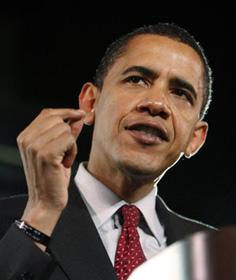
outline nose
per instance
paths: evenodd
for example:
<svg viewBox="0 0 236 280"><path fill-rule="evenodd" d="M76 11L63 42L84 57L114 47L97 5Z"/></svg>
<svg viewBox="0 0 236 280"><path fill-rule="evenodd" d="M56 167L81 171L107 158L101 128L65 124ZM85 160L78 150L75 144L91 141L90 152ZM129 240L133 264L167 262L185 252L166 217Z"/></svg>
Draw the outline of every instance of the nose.
<svg viewBox="0 0 236 280"><path fill-rule="evenodd" d="M166 119L170 116L171 112L169 108L164 102L159 100L160 101L149 99L144 99L146 100L142 100L138 105L137 103L137 111L142 112L147 112L152 116L159 116L164 119Z"/></svg>

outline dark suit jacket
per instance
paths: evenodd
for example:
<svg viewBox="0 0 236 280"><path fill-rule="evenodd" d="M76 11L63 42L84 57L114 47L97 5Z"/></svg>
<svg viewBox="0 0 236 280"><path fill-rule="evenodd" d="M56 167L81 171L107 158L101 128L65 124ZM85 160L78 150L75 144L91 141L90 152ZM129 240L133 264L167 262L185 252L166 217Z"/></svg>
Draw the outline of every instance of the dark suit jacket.
<svg viewBox="0 0 236 280"><path fill-rule="evenodd" d="M23 279L64 280L68 279L73 280L115 280L116 278L112 265L101 240L85 205L76 187L73 183L69 189L69 202L60 219L53 233L48 252L48 254L42 253L26 235L19 231L13 223L15 219L20 217L25 207L27 199L27 195L18 196L0 200L0 238L2 238L0 242L0 279L3 280ZM183 238L187 235L201 230L212 229L206 225L183 217L173 212L166 207L160 197L157 197L157 205L156 209L161 222L164 226L168 245Z"/></svg>

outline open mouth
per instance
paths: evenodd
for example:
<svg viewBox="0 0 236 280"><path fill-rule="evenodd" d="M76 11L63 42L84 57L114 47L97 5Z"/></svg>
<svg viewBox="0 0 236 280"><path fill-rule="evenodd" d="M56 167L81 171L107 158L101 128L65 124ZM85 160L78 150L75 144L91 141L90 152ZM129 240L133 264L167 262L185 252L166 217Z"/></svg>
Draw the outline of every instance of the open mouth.
<svg viewBox="0 0 236 280"><path fill-rule="evenodd" d="M164 141L168 141L169 139L167 132L161 127L157 125L146 124L142 124L138 123L137 124L133 124L126 127L126 130L129 130L137 139L146 144L156 144Z"/></svg>

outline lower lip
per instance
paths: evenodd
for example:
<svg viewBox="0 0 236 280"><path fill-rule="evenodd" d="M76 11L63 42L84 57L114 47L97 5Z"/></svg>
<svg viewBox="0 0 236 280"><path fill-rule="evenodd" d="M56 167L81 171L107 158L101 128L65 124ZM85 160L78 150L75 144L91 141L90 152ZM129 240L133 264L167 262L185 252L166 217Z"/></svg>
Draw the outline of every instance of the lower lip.
<svg viewBox="0 0 236 280"><path fill-rule="evenodd" d="M145 132L134 130L128 130L129 134L131 134L132 137L136 139L135 140L142 144L147 145L154 145L161 144L163 141L163 139L157 136L150 135L145 133Z"/></svg>

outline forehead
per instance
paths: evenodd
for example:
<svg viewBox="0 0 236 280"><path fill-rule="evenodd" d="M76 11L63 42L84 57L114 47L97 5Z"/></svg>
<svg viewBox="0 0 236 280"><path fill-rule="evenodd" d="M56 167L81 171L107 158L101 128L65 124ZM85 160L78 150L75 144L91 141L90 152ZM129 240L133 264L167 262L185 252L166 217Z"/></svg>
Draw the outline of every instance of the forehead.
<svg viewBox="0 0 236 280"><path fill-rule="evenodd" d="M117 59L107 74L107 78L113 78L121 73L127 68L131 66L136 65L148 67L160 74L165 74L171 78L176 77L184 79L193 84L193 85L198 92L203 88L203 76L204 70L202 61L196 51L189 46L185 44L165 36L145 34L146 35L139 35L135 37L129 42L121 56Z"/></svg>

